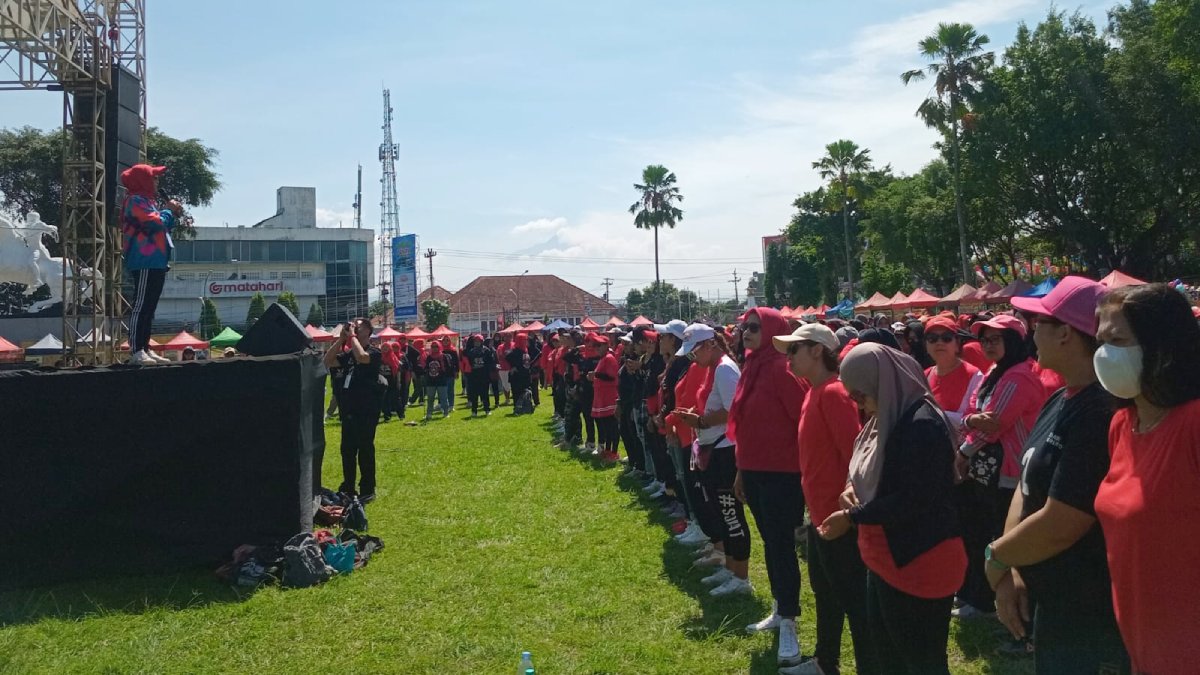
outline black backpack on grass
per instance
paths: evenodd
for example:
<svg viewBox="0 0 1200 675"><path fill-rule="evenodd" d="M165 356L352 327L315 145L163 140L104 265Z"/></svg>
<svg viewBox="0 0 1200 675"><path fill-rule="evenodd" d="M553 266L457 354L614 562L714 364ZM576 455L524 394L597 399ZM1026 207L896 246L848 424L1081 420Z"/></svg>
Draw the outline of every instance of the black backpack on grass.
<svg viewBox="0 0 1200 675"><path fill-rule="evenodd" d="M534 412L534 408L532 400L532 393L527 389L522 391L522 392L514 404L514 415L532 414Z"/></svg>

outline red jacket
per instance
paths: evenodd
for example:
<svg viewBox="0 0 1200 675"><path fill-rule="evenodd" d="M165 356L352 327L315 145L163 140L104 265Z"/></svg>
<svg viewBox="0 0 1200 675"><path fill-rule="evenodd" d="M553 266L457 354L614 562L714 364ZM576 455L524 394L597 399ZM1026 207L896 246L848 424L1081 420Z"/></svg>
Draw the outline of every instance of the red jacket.
<svg viewBox="0 0 1200 675"><path fill-rule="evenodd" d="M729 414L726 436L735 442L737 468L743 470L800 473L797 431L801 411L809 385L795 377L790 371L786 356L776 350L772 342L772 337L790 334L788 322L777 310L770 308L754 308L747 313L748 317L757 315L761 322L762 341L759 347L747 356Z"/></svg>

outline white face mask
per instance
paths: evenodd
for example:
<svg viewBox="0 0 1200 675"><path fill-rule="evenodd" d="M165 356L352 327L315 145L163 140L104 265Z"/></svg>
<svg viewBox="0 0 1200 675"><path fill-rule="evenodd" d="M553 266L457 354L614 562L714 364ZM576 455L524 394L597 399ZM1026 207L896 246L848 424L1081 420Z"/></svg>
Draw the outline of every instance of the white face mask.
<svg viewBox="0 0 1200 675"><path fill-rule="evenodd" d="M1141 393L1141 381L1143 352L1140 346L1122 347L1106 344L1099 347L1095 353L1093 361L1097 376L1103 388L1118 398L1133 399Z"/></svg>

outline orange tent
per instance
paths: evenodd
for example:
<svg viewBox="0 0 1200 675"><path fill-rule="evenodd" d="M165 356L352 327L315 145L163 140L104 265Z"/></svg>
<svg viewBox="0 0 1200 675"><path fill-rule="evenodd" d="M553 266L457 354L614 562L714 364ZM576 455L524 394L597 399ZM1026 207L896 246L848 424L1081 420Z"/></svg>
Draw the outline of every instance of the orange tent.
<svg viewBox="0 0 1200 675"><path fill-rule="evenodd" d="M503 330L497 332L504 334L508 334L513 333L520 332L524 329L519 322L515 322Z"/></svg>
<svg viewBox="0 0 1200 675"><path fill-rule="evenodd" d="M633 327L653 327L655 323L642 315L640 315L631 321L629 325Z"/></svg>
<svg viewBox="0 0 1200 675"><path fill-rule="evenodd" d="M613 326L622 327L628 325L624 320L617 316L613 316L603 325L611 327Z"/></svg>
<svg viewBox="0 0 1200 675"><path fill-rule="evenodd" d="M331 342L336 339L332 334L309 324L305 326L305 331L314 342Z"/></svg>
<svg viewBox="0 0 1200 675"><path fill-rule="evenodd" d="M208 341L199 340L186 331L182 331L161 348L165 351L179 351L191 346L194 349L206 349L209 345Z"/></svg>
<svg viewBox="0 0 1200 675"><path fill-rule="evenodd" d="M429 337L430 334L419 327L414 327L402 335L409 338L422 338Z"/></svg>
<svg viewBox="0 0 1200 675"><path fill-rule="evenodd" d="M902 308L932 308L939 304L940 299L930 294L923 289L917 288L909 295Z"/></svg>
<svg viewBox="0 0 1200 675"><path fill-rule="evenodd" d="M458 337L460 334L450 329L444 324L442 324L429 335L435 337Z"/></svg>
<svg viewBox="0 0 1200 675"><path fill-rule="evenodd" d="M581 323L580 322L580 327L585 331L595 331L600 330L601 326L589 317L585 317Z"/></svg>
<svg viewBox="0 0 1200 675"><path fill-rule="evenodd" d="M987 302L990 296L1003 290L1005 288L993 281L988 281L984 286L980 287L973 298L969 300L964 300L964 303L983 303Z"/></svg>
<svg viewBox="0 0 1200 675"><path fill-rule="evenodd" d="M869 299L855 306L855 311L870 311L876 309L883 309L887 307L890 300L879 292L875 292Z"/></svg>
<svg viewBox="0 0 1200 675"><path fill-rule="evenodd" d="M908 298L903 292L898 291L893 297L888 300L887 304L883 307L881 309L895 310L906 306Z"/></svg>
<svg viewBox="0 0 1200 675"><path fill-rule="evenodd" d="M1146 285L1146 282L1126 274L1117 270L1116 269L1098 282L1109 288L1117 288L1126 286L1141 285Z"/></svg>
<svg viewBox="0 0 1200 675"><path fill-rule="evenodd" d="M524 332L529 333L542 331L545 327L545 324L538 320L535 320L532 322L521 331Z"/></svg>

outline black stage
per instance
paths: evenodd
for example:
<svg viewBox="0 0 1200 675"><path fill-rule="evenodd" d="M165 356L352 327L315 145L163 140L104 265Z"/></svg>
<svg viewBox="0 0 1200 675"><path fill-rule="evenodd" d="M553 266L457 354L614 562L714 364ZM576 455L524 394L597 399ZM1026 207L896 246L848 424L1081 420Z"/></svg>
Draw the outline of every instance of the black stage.
<svg viewBox="0 0 1200 675"><path fill-rule="evenodd" d="M0 538L8 553L0 590L105 576L171 572L219 562L238 545L280 542L311 527L311 502L324 450L323 400L326 371L318 353L194 362L167 365L0 372Z"/></svg>

